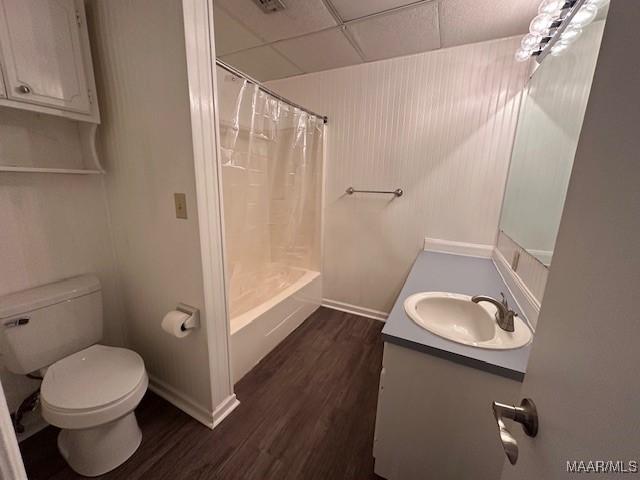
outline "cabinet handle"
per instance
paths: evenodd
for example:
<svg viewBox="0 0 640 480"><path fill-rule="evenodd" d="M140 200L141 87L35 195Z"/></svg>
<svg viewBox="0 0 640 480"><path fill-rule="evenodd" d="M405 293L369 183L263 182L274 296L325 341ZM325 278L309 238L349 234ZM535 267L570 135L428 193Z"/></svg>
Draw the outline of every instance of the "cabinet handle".
<svg viewBox="0 0 640 480"><path fill-rule="evenodd" d="M22 94L30 94L32 91L30 87L26 85L21 85L17 87L17 91Z"/></svg>

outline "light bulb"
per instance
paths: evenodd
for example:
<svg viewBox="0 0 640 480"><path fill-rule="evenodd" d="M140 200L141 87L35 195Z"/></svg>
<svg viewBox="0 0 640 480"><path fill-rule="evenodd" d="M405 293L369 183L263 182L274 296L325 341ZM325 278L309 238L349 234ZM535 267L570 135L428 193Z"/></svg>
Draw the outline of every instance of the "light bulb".
<svg viewBox="0 0 640 480"><path fill-rule="evenodd" d="M594 20L598 13L598 9L593 5L583 5L574 16L571 21L571 25L578 28L587 26Z"/></svg>
<svg viewBox="0 0 640 480"><path fill-rule="evenodd" d="M561 12L563 7L565 3L565 0L543 0L538 9L538 13L543 14L549 14L555 17Z"/></svg>
<svg viewBox="0 0 640 480"><path fill-rule="evenodd" d="M550 53L553 56L557 56L561 55L569 48L568 44L565 44L561 42L558 42L551 48Z"/></svg>
<svg viewBox="0 0 640 480"><path fill-rule="evenodd" d="M521 62L527 61L530 58L531 54L531 50L526 50L521 48L519 49L518 49L515 55L515 57L516 61Z"/></svg>
<svg viewBox="0 0 640 480"><path fill-rule="evenodd" d="M573 27L574 26L570 26L560 35L560 40L562 43L569 44L573 43L575 40L579 38L582 33L582 29Z"/></svg>
<svg viewBox="0 0 640 480"><path fill-rule="evenodd" d="M610 0L587 0L586 3L586 5L592 5L599 9L607 5L608 5Z"/></svg>
<svg viewBox="0 0 640 480"><path fill-rule="evenodd" d="M540 35L536 35L529 33L522 38L521 43L522 49L527 50L531 50L538 46L542 37Z"/></svg>
<svg viewBox="0 0 640 480"><path fill-rule="evenodd" d="M537 35L543 35L547 33L554 19L551 15L543 13L536 16L532 21L530 25L530 33Z"/></svg>

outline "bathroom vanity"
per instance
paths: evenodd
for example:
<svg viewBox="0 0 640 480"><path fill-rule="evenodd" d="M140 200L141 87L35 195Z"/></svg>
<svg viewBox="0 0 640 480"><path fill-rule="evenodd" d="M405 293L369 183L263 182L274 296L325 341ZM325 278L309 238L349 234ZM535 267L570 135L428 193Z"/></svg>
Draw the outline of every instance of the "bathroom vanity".
<svg viewBox="0 0 640 480"><path fill-rule="evenodd" d="M531 343L515 349L487 349L448 340L418 325L405 311L405 300L418 292L447 292L472 296L481 294L500 299L501 291L521 320L522 315L491 259L426 251L419 254L383 330L384 346L383 368L381 372L374 444L375 472L388 480L434 479L499 478L505 457L490 403L495 400L518 403ZM515 328L527 328L521 321Z"/></svg>

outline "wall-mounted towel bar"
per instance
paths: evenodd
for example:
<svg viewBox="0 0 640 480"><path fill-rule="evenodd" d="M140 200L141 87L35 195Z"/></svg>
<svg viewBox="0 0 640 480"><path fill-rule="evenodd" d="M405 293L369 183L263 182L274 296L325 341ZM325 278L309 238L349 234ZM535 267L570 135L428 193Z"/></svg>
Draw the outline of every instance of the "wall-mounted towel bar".
<svg viewBox="0 0 640 480"><path fill-rule="evenodd" d="M398 188L398 189L392 191L370 190L357 190L352 187L348 187L345 192L349 195L356 193L380 194L392 194L397 197L401 197L404 193L402 189Z"/></svg>

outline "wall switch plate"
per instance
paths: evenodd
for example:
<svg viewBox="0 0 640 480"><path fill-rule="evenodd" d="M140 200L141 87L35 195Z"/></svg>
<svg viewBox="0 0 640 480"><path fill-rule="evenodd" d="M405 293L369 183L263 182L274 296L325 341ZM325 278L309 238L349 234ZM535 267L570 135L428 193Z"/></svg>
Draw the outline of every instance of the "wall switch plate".
<svg viewBox="0 0 640 480"><path fill-rule="evenodd" d="M174 193L174 197L175 207L176 218L181 219L188 219L187 214L186 195L183 193Z"/></svg>
<svg viewBox="0 0 640 480"><path fill-rule="evenodd" d="M518 270L517 269L519 264L520 257L520 253L518 250L514 251L514 252L511 264L511 267L514 272Z"/></svg>

